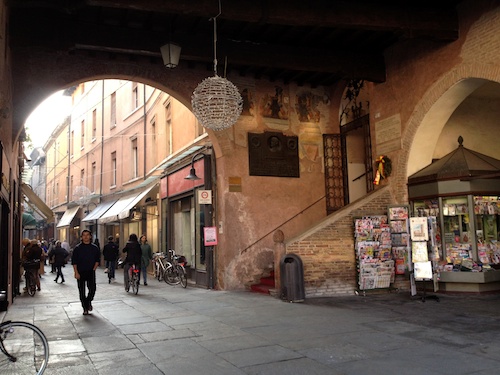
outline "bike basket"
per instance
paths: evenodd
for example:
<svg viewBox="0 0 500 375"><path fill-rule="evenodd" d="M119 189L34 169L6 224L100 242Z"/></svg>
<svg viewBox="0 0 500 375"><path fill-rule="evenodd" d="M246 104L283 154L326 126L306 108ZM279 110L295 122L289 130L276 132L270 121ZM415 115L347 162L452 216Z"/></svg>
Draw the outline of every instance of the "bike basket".
<svg viewBox="0 0 500 375"><path fill-rule="evenodd" d="M188 262L186 258L183 256L179 256L177 260L179 264L183 266L183 267L187 267L188 266Z"/></svg>
<svg viewBox="0 0 500 375"><path fill-rule="evenodd" d="M23 268L26 269L38 269L40 266L40 262L39 260L35 260L33 261L27 261L23 263Z"/></svg>

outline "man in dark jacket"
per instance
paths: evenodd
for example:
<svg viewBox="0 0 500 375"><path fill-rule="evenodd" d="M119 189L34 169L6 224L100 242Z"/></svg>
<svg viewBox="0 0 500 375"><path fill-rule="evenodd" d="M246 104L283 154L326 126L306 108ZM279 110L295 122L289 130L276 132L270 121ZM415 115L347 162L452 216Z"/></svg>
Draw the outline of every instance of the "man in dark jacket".
<svg viewBox="0 0 500 375"><path fill-rule="evenodd" d="M66 262L66 260L69 255L68 251L61 247L61 241L56 241L55 245L51 249L48 255L50 259L53 259L53 264L56 268L56 272L57 272L55 280L56 284L60 276L61 278L61 283L65 282L64 276L62 272L62 267Z"/></svg>
<svg viewBox="0 0 500 375"><path fill-rule="evenodd" d="M130 234L129 239L124 249L123 248L123 253L127 253L124 263L124 285L127 292L129 291L129 270L132 265L135 265L140 272L141 265L142 250L140 245L138 241L138 238L136 234ZM139 281L140 279L140 273L139 274Z"/></svg>
<svg viewBox="0 0 500 375"><path fill-rule="evenodd" d="M99 265L101 256L100 251L92 242L92 233L88 230L83 230L81 234L81 242L74 249L72 255L72 263L74 270L74 275L77 281L80 299L83 309L83 315L87 315L93 310L92 303L96 290L96 276L95 271ZM88 293L86 296L86 285L88 289Z"/></svg>
<svg viewBox="0 0 500 375"><path fill-rule="evenodd" d="M109 282L115 278L115 269L116 263L119 253L119 249L118 245L114 241L113 236L108 236L108 243L104 246L103 253L105 264L106 270L107 268Z"/></svg>

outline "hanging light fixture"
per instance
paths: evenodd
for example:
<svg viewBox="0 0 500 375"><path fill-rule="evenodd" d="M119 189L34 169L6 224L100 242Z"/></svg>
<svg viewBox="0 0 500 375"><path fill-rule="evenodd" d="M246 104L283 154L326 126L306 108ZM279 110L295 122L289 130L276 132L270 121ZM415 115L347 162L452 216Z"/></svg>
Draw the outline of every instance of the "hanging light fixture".
<svg viewBox="0 0 500 375"><path fill-rule="evenodd" d="M175 68L178 64L180 59L181 47L178 45L170 42L160 47L160 49L162 57L165 67L171 69Z"/></svg>
<svg viewBox="0 0 500 375"><path fill-rule="evenodd" d="M221 13L221 5L219 0L219 14L211 19L214 23L214 77L210 77L203 80L194 91L192 97L192 107L195 115L203 127L213 130L219 131L232 127L237 120L242 112L243 100L236 86L228 80L217 75L217 68L216 45L217 41L216 24L216 19Z"/></svg>

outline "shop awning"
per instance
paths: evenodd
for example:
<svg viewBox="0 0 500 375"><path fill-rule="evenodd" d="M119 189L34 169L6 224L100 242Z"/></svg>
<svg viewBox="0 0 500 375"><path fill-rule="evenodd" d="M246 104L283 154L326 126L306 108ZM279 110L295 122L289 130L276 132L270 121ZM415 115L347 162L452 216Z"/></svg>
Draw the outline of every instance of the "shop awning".
<svg viewBox="0 0 500 375"><path fill-rule="evenodd" d="M134 198L118 215L119 219L125 219L129 218L130 214L130 210L139 202L152 190L154 186L151 186L141 193Z"/></svg>
<svg viewBox="0 0 500 375"><path fill-rule="evenodd" d="M52 210L43 202L41 198L36 195L29 185L22 183L21 186L21 190L24 196L28 198L28 201L25 200L32 208L42 216L49 222L54 221L54 214Z"/></svg>
<svg viewBox="0 0 500 375"><path fill-rule="evenodd" d="M103 224L120 221L118 215L137 197L138 193L132 195L126 196L121 198L113 204L113 206L98 219L98 224Z"/></svg>
<svg viewBox="0 0 500 375"><path fill-rule="evenodd" d="M70 225L73 219L78 211L80 207L78 206L67 209L61 218L59 222L56 227L59 228L65 227Z"/></svg>
<svg viewBox="0 0 500 375"><path fill-rule="evenodd" d="M36 224L37 222L33 215L29 214L30 213L23 212L22 217L22 225L24 229L31 229L36 228Z"/></svg>
<svg viewBox="0 0 500 375"><path fill-rule="evenodd" d="M109 210L111 206L113 206L116 201L117 200L113 200L109 202L105 202L100 204L86 216L82 219L82 222L94 221L98 219L102 216Z"/></svg>
<svg viewBox="0 0 500 375"><path fill-rule="evenodd" d="M117 222L122 219L128 218L130 214L130 210L142 199L147 195L156 184L140 192L136 192L136 193L125 196L116 201L112 207L101 216L98 220L98 224L105 224L113 222Z"/></svg>

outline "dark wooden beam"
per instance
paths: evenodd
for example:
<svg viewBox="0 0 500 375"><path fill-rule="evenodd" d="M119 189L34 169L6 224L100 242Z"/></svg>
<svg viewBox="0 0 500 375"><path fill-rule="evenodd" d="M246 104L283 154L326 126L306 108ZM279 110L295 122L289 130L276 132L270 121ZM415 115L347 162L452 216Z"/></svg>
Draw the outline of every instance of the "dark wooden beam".
<svg viewBox="0 0 500 375"><path fill-rule="evenodd" d="M438 1L359 1L337 0L279 0L265 1L243 0L232 0L222 3L222 12L218 18L249 23L300 26L318 26L328 28L338 28L386 31L399 31L409 38L420 37L452 42L458 38L458 18L454 7L459 1L448 0ZM110 8L159 13L209 18L217 15L219 11L217 1L211 0L170 1L158 0L76 0L72 1L58 0L17 0L8 2L11 8L44 8L58 9L62 12L72 13L85 6Z"/></svg>
<svg viewBox="0 0 500 375"><path fill-rule="evenodd" d="M220 37L217 48L219 67L227 56L229 64L301 71L333 73L339 75L364 79L375 82L383 82L385 78L385 65L382 52L354 51L330 48L309 47L304 45L292 47L280 44L263 44L239 42ZM74 49L90 50L137 55L160 57L159 49L165 42L165 34L140 29L138 30L106 25L88 25L84 23L74 22L70 19L63 20L59 17L52 19L36 18L25 18L24 31L12 35L12 49L17 45L24 47L29 46L67 51ZM181 61L213 62L213 40L211 34L203 37L177 33L175 41L182 46ZM34 33L37 37L33 38Z"/></svg>

